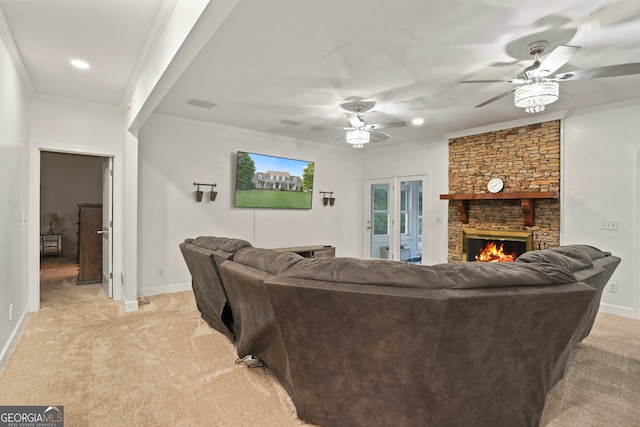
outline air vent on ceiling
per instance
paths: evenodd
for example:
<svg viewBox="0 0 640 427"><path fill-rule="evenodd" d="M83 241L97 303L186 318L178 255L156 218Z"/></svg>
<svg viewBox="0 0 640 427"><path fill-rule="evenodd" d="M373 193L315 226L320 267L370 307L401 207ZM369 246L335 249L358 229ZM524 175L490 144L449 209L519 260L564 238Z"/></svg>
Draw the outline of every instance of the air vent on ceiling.
<svg viewBox="0 0 640 427"><path fill-rule="evenodd" d="M326 130L326 128L318 125L315 125L309 128L312 130L318 131L322 131Z"/></svg>
<svg viewBox="0 0 640 427"><path fill-rule="evenodd" d="M187 104L192 105L198 107L205 108L209 109L214 107L216 104L207 101L195 99L192 99L187 102Z"/></svg>
<svg viewBox="0 0 640 427"><path fill-rule="evenodd" d="M300 124L301 123L293 120L285 119L281 121L281 123L289 125L295 126Z"/></svg>

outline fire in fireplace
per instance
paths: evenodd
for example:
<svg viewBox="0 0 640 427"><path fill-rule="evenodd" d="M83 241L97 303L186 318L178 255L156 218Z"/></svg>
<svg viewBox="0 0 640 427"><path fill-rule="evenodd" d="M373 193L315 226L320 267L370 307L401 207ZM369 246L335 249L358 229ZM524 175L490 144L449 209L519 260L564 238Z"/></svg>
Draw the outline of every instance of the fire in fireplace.
<svg viewBox="0 0 640 427"><path fill-rule="evenodd" d="M504 243L497 243L493 241L488 241L486 245L482 247L478 255L475 256L475 261L480 262L514 262L517 257L516 252L510 253L504 253Z"/></svg>
<svg viewBox="0 0 640 427"><path fill-rule="evenodd" d="M528 231L498 230L486 230L482 229L462 228L462 252L461 260L467 262L512 262L525 252L533 249L533 233Z"/></svg>

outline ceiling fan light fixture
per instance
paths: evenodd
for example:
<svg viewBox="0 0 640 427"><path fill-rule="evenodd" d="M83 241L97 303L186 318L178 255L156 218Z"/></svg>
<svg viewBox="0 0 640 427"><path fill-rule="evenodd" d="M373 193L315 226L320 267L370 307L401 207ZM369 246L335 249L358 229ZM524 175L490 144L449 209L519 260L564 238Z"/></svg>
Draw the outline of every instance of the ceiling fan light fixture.
<svg viewBox="0 0 640 427"><path fill-rule="evenodd" d="M548 105L558 100L559 96L559 85L556 81L536 80L518 87L515 91L514 98L515 107L524 108L527 113L535 113L543 111L546 105Z"/></svg>
<svg viewBox="0 0 640 427"><path fill-rule="evenodd" d="M370 142L370 133L365 130L353 130L346 133L346 141L354 147L352 148L362 148L365 144Z"/></svg>

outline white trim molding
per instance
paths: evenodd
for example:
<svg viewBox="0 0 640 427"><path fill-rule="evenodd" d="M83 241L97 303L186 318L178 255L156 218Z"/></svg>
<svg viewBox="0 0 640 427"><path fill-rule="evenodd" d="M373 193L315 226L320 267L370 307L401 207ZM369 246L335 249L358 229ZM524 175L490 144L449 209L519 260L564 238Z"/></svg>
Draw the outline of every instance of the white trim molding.
<svg viewBox="0 0 640 427"><path fill-rule="evenodd" d="M24 63L22 57L13 37L13 35L1 9L0 10L0 37L4 42L16 68L29 94L32 95L35 90L32 81Z"/></svg>

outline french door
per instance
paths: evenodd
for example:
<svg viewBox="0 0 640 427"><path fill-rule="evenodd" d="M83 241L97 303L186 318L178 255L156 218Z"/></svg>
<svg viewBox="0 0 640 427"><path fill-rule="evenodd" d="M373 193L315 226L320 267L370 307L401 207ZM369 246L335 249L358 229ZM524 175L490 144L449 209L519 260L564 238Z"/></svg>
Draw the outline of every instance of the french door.
<svg viewBox="0 0 640 427"><path fill-rule="evenodd" d="M414 263L422 263L424 243L424 235L423 222L425 210L423 200L423 190L426 186L426 175L410 176L368 180L366 186L366 211L365 253L368 258L388 259Z"/></svg>

